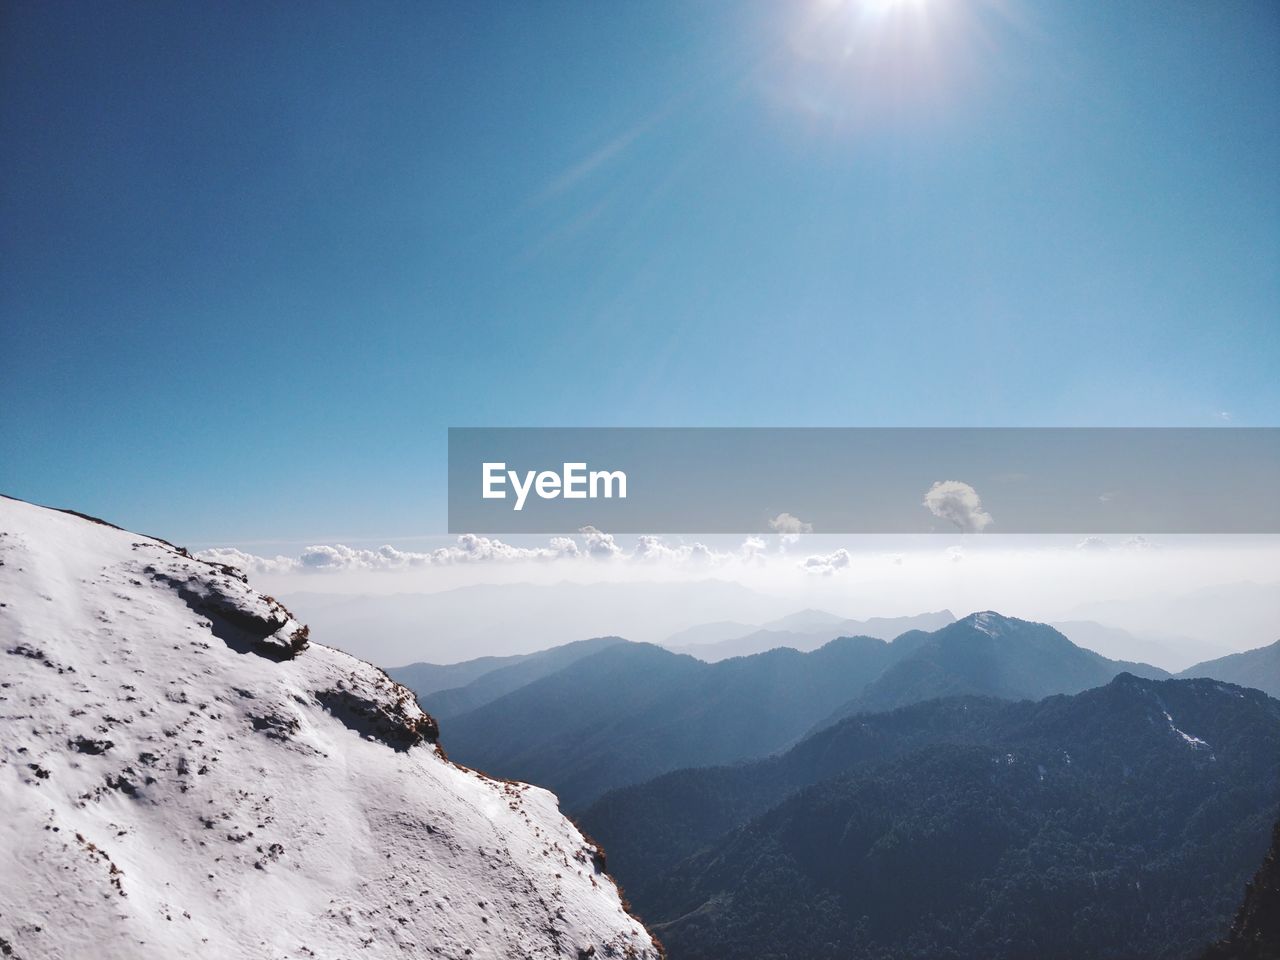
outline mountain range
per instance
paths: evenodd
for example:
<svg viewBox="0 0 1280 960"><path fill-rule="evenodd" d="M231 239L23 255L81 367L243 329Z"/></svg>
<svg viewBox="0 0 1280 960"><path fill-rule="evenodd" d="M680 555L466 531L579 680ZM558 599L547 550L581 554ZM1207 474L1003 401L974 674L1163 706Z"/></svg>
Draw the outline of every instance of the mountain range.
<svg viewBox="0 0 1280 960"><path fill-rule="evenodd" d="M816 646L702 659L610 636L458 664L415 663L394 671L412 690L365 662L321 643L278 601L254 592L240 572L93 519L0 498L0 859L0 954L7 957L296 956L611 957L658 960L665 940L671 959L874 958L1274 958L1280 739L1280 644L1197 664L1179 675L1085 650L1052 626L981 611L956 620L947 611L902 621L856 621L857 628L894 636L818 636L856 624L812 609L765 625ZM709 623L685 637L712 647L759 633L738 621ZM552 786L598 843L560 814ZM606 872L625 883L641 923Z"/></svg>
<svg viewBox="0 0 1280 960"><path fill-rule="evenodd" d="M448 712L476 685L486 703L465 712L451 712L445 724L453 757L495 775L527 780L555 790L569 810L581 809L612 788L641 782L671 770L758 758L787 747L812 730L860 710L882 710L925 699L964 694L1020 699L1075 692L1105 683L1125 670L1153 677L1167 676L1155 667L1115 662L1073 645L1052 628L987 612L972 615L931 632L912 630L890 641L869 637L841 637L807 653L785 648L709 663L647 644L612 642L603 649L575 648L576 657L561 669L493 699L486 699L484 676L458 691L427 693L421 701L434 714L438 698Z"/></svg>
<svg viewBox="0 0 1280 960"><path fill-rule="evenodd" d="M820 610L807 609L754 627L735 621L721 621L694 625L668 637L661 645L675 652L688 654L710 662L734 656L748 655L777 647L788 647L802 651L811 650L838 636L863 635L889 640L911 630L935 631L955 620L948 610L911 616L870 618L865 620L851 620ZM1075 644L1114 660L1151 664L1169 670L1180 670L1195 662L1225 655L1231 648L1204 640L1177 635L1138 634L1125 629L1089 620L1051 621L1051 625Z"/></svg>
<svg viewBox="0 0 1280 960"><path fill-rule="evenodd" d="M805 652L817 649L834 638L845 636L864 636L888 641L912 630L933 631L955 621L955 617L949 610L919 615L861 620L845 619L817 610L804 610L752 629L733 622L723 622L691 628L669 637L662 645L674 652L688 654L708 662L759 653L780 647L785 647Z"/></svg>

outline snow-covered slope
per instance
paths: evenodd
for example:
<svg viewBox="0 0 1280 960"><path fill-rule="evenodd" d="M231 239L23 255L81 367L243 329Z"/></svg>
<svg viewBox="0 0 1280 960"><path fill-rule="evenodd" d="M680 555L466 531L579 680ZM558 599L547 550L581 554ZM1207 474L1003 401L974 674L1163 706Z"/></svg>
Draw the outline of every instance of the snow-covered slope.
<svg viewBox="0 0 1280 960"><path fill-rule="evenodd" d="M281 605L252 591L234 570L198 561L170 545L80 517L0 497L0 956L25 958L446 958L657 957L660 953L641 924L627 913L596 849L558 812L556 797L536 787L493 780L450 763L435 745L435 725L406 691L369 664L314 642Z"/></svg>

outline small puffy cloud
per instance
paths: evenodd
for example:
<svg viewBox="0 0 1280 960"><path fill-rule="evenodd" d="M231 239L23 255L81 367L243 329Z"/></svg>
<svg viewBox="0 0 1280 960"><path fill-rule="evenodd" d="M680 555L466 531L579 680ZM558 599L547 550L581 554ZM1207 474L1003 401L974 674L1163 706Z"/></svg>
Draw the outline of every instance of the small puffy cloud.
<svg viewBox="0 0 1280 960"><path fill-rule="evenodd" d="M851 563L851 555L847 549L841 548L831 553L823 555L810 555L798 565L807 573L818 575L828 576L839 570L849 567Z"/></svg>
<svg viewBox="0 0 1280 960"><path fill-rule="evenodd" d="M523 548L510 545L500 540L469 534L459 536L455 546L438 549L431 554L432 563L449 563L538 560L553 559L560 554L554 545L550 548Z"/></svg>
<svg viewBox="0 0 1280 960"><path fill-rule="evenodd" d="M622 548L617 545L612 535L603 532L592 526L585 526L578 531L584 536L586 554L592 558L607 559L615 557L623 553Z"/></svg>
<svg viewBox="0 0 1280 960"><path fill-rule="evenodd" d="M901 566L904 562L904 558L902 554L886 554L884 558L886 561L896 566Z"/></svg>
<svg viewBox="0 0 1280 960"><path fill-rule="evenodd" d="M980 532L994 521L992 516L983 510L980 496L972 486L960 480L936 481L926 493L922 503L934 516L947 521L963 532Z"/></svg>
<svg viewBox="0 0 1280 960"><path fill-rule="evenodd" d="M234 548L214 548L194 554L196 558L215 563L233 566L247 573L285 573L294 570L298 564L295 559L278 555L274 559L253 555Z"/></svg>
<svg viewBox="0 0 1280 960"><path fill-rule="evenodd" d="M812 524L801 520L797 517L787 512L782 512L769 521L769 527L779 534L795 536L814 532Z"/></svg>
<svg viewBox="0 0 1280 960"><path fill-rule="evenodd" d="M673 559L680 555L680 548L667 546L660 537L645 535L639 537L636 545L632 552L632 557L638 561L649 562L658 562Z"/></svg>
<svg viewBox="0 0 1280 960"><path fill-rule="evenodd" d="M1109 549L1109 545L1106 540L1098 536L1088 536L1076 544L1076 549L1084 551L1104 551Z"/></svg>
<svg viewBox="0 0 1280 960"><path fill-rule="evenodd" d="M325 545L310 546L303 551L299 558L300 567L314 570L368 568L386 565L385 561L373 551L354 549L340 544L335 546Z"/></svg>
<svg viewBox="0 0 1280 960"><path fill-rule="evenodd" d="M552 537L549 542L551 551L558 557L578 557L580 553L577 542L572 537Z"/></svg>
<svg viewBox="0 0 1280 960"><path fill-rule="evenodd" d="M767 545L764 539L756 536L748 536L738 551L738 555L743 562L750 563L759 563L765 560Z"/></svg>
<svg viewBox="0 0 1280 960"><path fill-rule="evenodd" d="M668 545L659 537L646 535L638 538L637 543L630 555L630 559L640 562L692 563L702 565L713 564L729 558L733 554L717 552L701 543Z"/></svg>
<svg viewBox="0 0 1280 960"><path fill-rule="evenodd" d="M954 563L962 562L966 556L964 549L959 545L949 547L945 553L947 560Z"/></svg>

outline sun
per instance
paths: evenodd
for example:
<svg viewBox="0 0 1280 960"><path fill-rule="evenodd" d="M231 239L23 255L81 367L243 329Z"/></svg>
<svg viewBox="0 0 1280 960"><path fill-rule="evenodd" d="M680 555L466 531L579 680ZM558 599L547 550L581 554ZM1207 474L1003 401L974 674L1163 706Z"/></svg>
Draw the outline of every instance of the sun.
<svg viewBox="0 0 1280 960"><path fill-rule="evenodd" d="M915 122L953 110L956 100L975 68L994 47L981 41L983 10L1001 7L1014 0L853 0L810 0L794 7L795 17L786 39L787 57L780 61L768 87L771 100L811 119L815 125L828 129L854 131L885 123Z"/></svg>
<svg viewBox="0 0 1280 960"><path fill-rule="evenodd" d="M833 13L840 13L854 19L874 19L903 14L922 14L941 0L822 0L820 5Z"/></svg>

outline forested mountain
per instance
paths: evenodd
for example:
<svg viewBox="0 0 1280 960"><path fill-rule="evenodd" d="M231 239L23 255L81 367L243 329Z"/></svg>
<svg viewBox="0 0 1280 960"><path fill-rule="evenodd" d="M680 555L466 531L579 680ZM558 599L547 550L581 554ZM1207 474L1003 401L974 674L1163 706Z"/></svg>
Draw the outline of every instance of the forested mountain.
<svg viewBox="0 0 1280 960"><path fill-rule="evenodd" d="M1075 645L1054 628L1044 624L1006 617L990 612L972 614L925 637L913 634L915 649L900 658L837 714L837 718L863 712L881 711L928 699L969 694L1012 699L1037 699L1057 693L1074 693L1107 683L1122 670L1154 678L1168 677L1166 672L1150 665L1117 662Z"/></svg>
<svg viewBox="0 0 1280 960"><path fill-rule="evenodd" d="M1267 846L1280 792L1280 703L1260 693L1208 680L1158 682L1124 674L1103 688L1031 704L965 699L924 703L888 714L855 717L806 740L782 757L728 769L681 772L604 798L581 821L610 850L610 863L639 912L665 940L673 960L796 957L952 957L1171 958L1188 956L1226 931L1244 886ZM671 863L681 846L688 858Z"/></svg>
<svg viewBox="0 0 1280 960"><path fill-rule="evenodd" d="M1280 697L1280 640L1265 647L1234 654L1197 664L1179 673L1178 677L1208 677L1260 689L1274 697Z"/></svg>
<svg viewBox="0 0 1280 960"><path fill-rule="evenodd" d="M572 662L567 667L471 711L446 718L450 749L456 758L497 775L526 779L554 789L569 809L581 809L612 788L641 782L671 770L758 758L788 747L806 733L857 711L882 710L925 699L966 693L1024 700L1101 685L1128 667L1075 646L1050 627L982 612L931 633L911 631L889 643L869 637L843 637L807 654L784 648L710 664L648 645L621 643ZM1132 665L1132 669L1151 675L1164 675L1155 668Z"/></svg>
<svg viewBox="0 0 1280 960"><path fill-rule="evenodd" d="M761 756L788 745L882 671L891 658L890 644L869 638L842 638L808 654L786 649L709 664L650 645L626 643L611 646L471 712L450 718L445 724L452 757L490 773L554 786L568 809L581 808L611 787L640 782L675 768L717 764Z"/></svg>
<svg viewBox="0 0 1280 960"><path fill-rule="evenodd" d="M817 649L832 639L841 636L867 636L888 641L912 630L934 631L955 621L954 616L947 610L918 615L860 620L842 619L821 611L805 610L766 624L755 630L746 629L705 643L684 638L698 636L697 627L673 638L663 645L676 652L689 654L709 662L758 653L779 647L789 647L803 652ZM724 624L707 624L705 630L718 632Z"/></svg>

